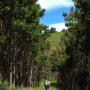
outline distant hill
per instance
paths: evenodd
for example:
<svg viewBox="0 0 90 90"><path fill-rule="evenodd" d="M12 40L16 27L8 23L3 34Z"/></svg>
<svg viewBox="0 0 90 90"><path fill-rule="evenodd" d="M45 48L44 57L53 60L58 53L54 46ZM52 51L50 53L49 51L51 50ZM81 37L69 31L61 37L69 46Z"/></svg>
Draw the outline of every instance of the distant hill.
<svg viewBox="0 0 90 90"><path fill-rule="evenodd" d="M48 37L47 41L50 42L51 49L53 50L57 49L57 47L61 46L59 45L60 37L61 37L63 33L61 32L56 32L54 33L50 33L52 34Z"/></svg>

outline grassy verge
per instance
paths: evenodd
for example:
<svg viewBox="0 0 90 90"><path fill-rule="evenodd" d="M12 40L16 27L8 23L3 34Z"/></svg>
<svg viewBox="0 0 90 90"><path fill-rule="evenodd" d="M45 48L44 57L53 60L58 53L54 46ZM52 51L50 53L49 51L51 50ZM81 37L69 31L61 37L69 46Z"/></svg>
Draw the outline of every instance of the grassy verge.
<svg viewBox="0 0 90 90"><path fill-rule="evenodd" d="M45 90L44 85L45 80L42 80L39 87L30 88L26 88L22 87L22 88L19 87L14 90ZM51 85L50 90L57 90L56 87L52 86ZM50 79L51 83L54 83L56 81L52 79L51 81Z"/></svg>
<svg viewBox="0 0 90 90"><path fill-rule="evenodd" d="M42 81L39 87L28 88L22 87L14 87L10 86L5 82L6 83L1 83L0 81L0 90L45 90L44 85L44 81L46 80L42 80ZM56 87L51 86L50 89L51 90L56 90ZM51 81L52 84L54 81Z"/></svg>

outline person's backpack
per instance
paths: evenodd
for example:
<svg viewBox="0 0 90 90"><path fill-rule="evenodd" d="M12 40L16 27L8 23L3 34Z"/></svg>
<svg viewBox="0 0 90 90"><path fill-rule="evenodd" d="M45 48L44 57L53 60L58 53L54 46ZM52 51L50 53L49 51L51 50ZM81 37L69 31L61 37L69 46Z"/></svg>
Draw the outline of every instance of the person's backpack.
<svg viewBox="0 0 90 90"><path fill-rule="evenodd" d="M46 86L50 86L50 81L46 81L45 85L46 83Z"/></svg>
<svg viewBox="0 0 90 90"><path fill-rule="evenodd" d="M50 85L50 81L47 81L48 85L49 87Z"/></svg>

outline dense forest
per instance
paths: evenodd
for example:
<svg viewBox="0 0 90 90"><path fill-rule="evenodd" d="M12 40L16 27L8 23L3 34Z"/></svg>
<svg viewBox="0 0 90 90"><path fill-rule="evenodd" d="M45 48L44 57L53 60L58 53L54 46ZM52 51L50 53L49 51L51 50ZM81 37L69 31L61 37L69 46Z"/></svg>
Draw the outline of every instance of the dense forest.
<svg viewBox="0 0 90 90"><path fill-rule="evenodd" d="M74 4L74 7L71 7L69 13L64 12L62 15L63 15L67 29L60 31L62 32L57 32L54 27L50 28L46 25L44 25L40 23L40 19L44 14L45 10L41 8L39 4L37 4L37 0L0 0L0 82L4 83L6 81L10 85L15 86L32 87L39 86L40 83L42 79L47 79L50 77L55 78L57 82L56 85L59 90L90 90L90 25L89 27L90 21L90 0L73 0Z"/></svg>
<svg viewBox="0 0 90 90"><path fill-rule="evenodd" d="M18 86L16 85L28 86L32 86L38 84L40 80L41 76L40 77L41 73L42 67L45 61L45 59L42 59L45 57L44 50L46 49L45 40L48 35L49 34L43 33L47 31L47 26L39 24L39 19L43 14L45 10L41 10L39 5L35 4L37 0L11 0L13 1L7 0L1 0L0 3L0 77L2 81L8 81L11 85Z"/></svg>
<svg viewBox="0 0 90 90"><path fill-rule="evenodd" d="M60 75L61 75L60 78L62 81L62 85L61 83L63 90L89 90L90 88L90 25L89 27L90 21L90 0L74 0L75 4L75 7L71 8L71 10L69 14L65 13L63 14L65 18L66 25L68 28L68 30L64 31L64 33L63 40L64 44L66 48L65 47L64 53L67 55L65 63L59 67ZM64 38L64 37L68 37L66 38Z"/></svg>

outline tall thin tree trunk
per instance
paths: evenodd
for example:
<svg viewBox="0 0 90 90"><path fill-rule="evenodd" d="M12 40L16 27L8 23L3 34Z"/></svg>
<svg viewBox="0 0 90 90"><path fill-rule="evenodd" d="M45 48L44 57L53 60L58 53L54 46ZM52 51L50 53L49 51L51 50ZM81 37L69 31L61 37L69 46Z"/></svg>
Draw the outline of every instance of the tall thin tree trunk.
<svg viewBox="0 0 90 90"><path fill-rule="evenodd" d="M33 65L31 65L30 72L30 76L28 76L29 84L31 88L33 85Z"/></svg>
<svg viewBox="0 0 90 90"><path fill-rule="evenodd" d="M15 78L16 80L15 76L16 78L15 72L16 74L16 68L14 63L13 70L13 86L15 86L15 82L16 81Z"/></svg>
<svg viewBox="0 0 90 90"><path fill-rule="evenodd" d="M10 75L9 79L10 77L9 83L10 81L10 85L12 85L13 81L13 74L12 67L12 63L10 63Z"/></svg>

